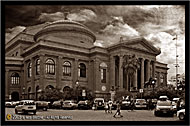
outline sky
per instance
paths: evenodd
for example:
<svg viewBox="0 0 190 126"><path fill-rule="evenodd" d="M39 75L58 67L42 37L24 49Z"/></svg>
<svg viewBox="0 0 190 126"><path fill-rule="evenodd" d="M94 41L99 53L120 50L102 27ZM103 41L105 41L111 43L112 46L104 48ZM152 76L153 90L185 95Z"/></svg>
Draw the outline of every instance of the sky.
<svg viewBox="0 0 190 126"><path fill-rule="evenodd" d="M57 6L45 5L15 5L11 5L5 7L5 12L6 42L12 38L17 34L25 29L26 27L35 25L64 19L64 12L69 12L68 19L79 22L85 25L94 32L96 36L96 40L95 45L105 47L111 44L118 43L121 36L125 39L128 39L139 36L143 37L152 43L156 47L161 49L161 54L156 57L157 61L168 64L168 79L176 74L176 69L174 64L176 64L176 39L172 40L177 37L177 47L178 61L179 65L178 72L180 74L185 73L185 6L173 5L79 5L81 6L73 5L61 5Z"/></svg>

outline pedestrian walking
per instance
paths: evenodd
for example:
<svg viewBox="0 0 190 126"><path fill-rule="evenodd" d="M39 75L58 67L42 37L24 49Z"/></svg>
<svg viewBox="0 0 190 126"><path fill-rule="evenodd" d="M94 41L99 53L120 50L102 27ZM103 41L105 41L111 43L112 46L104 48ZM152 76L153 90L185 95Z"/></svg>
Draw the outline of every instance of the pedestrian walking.
<svg viewBox="0 0 190 126"><path fill-rule="evenodd" d="M105 113L108 113L108 103L106 101L104 105L105 105Z"/></svg>
<svg viewBox="0 0 190 126"><path fill-rule="evenodd" d="M133 111L135 107L135 105L134 100L131 100L130 107L131 111Z"/></svg>
<svg viewBox="0 0 190 126"><path fill-rule="evenodd" d="M123 117L121 114L121 106L119 100L117 103L117 108L116 112L113 117L115 118L116 116L117 115L121 117Z"/></svg>

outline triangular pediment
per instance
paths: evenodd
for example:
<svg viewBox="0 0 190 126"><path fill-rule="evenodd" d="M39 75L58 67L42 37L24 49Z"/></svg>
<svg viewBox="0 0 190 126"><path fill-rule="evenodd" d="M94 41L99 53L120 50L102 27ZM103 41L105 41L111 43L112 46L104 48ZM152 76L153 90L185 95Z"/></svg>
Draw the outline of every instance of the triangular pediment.
<svg viewBox="0 0 190 126"><path fill-rule="evenodd" d="M133 48L146 51L148 52L151 51L150 49L139 43L131 45L127 45L127 47Z"/></svg>
<svg viewBox="0 0 190 126"><path fill-rule="evenodd" d="M126 45L124 46L127 47L139 50L144 51L151 53L158 54L156 55L160 54L160 50L156 48L149 42L145 39L143 38L139 38L141 39L136 39L131 41L127 41L122 44Z"/></svg>

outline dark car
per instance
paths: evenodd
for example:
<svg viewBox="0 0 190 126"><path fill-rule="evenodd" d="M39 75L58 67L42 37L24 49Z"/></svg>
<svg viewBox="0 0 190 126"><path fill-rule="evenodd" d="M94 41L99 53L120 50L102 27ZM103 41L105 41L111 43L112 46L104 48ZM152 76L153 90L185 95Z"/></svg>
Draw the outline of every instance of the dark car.
<svg viewBox="0 0 190 126"><path fill-rule="evenodd" d="M36 104L36 108L38 109L42 109L43 111L47 111L47 110L49 107L49 102L43 101L37 101L35 102Z"/></svg>
<svg viewBox="0 0 190 126"><path fill-rule="evenodd" d="M162 114L163 115L168 115L173 116L174 114L172 103L172 102L168 100L164 101L160 101L160 99L157 103L156 107L154 112L155 116L158 116Z"/></svg>
<svg viewBox="0 0 190 126"><path fill-rule="evenodd" d="M84 101L79 101L78 104L78 109L90 109L92 106L90 101L86 100Z"/></svg>
<svg viewBox="0 0 190 126"><path fill-rule="evenodd" d="M94 101L94 103L97 109L104 109L104 99L102 98L95 98Z"/></svg>
<svg viewBox="0 0 190 126"><path fill-rule="evenodd" d="M121 104L121 109L130 109L130 107L131 101L129 100L123 100Z"/></svg>

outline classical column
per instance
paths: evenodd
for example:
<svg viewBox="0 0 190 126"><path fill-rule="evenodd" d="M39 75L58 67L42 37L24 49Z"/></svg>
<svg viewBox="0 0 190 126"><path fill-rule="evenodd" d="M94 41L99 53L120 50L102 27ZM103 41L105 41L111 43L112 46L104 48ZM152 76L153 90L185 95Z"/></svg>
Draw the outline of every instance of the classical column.
<svg viewBox="0 0 190 126"><path fill-rule="evenodd" d="M32 99L35 99L35 72L36 74L35 70L36 66L35 68L35 59L33 58L31 58L32 68L31 67L32 72L31 79L31 83L32 87L31 91L32 95Z"/></svg>
<svg viewBox="0 0 190 126"><path fill-rule="evenodd" d="M110 60L111 64L110 67L111 71L110 69L111 75L110 73L111 86L115 86L115 57L113 56L111 56Z"/></svg>
<svg viewBox="0 0 190 126"><path fill-rule="evenodd" d="M61 80L61 76L63 75L61 71L62 71L62 62L60 61L62 61L60 56L57 57L56 68L56 87L59 88Z"/></svg>
<svg viewBox="0 0 190 126"><path fill-rule="evenodd" d="M160 85L160 72L158 72L157 79L157 83L159 87Z"/></svg>
<svg viewBox="0 0 190 126"><path fill-rule="evenodd" d="M150 60L147 60L147 64L146 73L146 81L149 81L150 75Z"/></svg>
<svg viewBox="0 0 190 126"><path fill-rule="evenodd" d="M120 55L119 58L119 88L122 89L123 87L123 66L122 68L123 60L123 55Z"/></svg>
<svg viewBox="0 0 190 126"><path fill-rule="evenodd" d="M6 90L5 95L6 100L10 99L9 98L9 83L11 79L11 77L9 80L9 70L5 69L5 81L6 85L5 83L6 87L5 85Z"/></svg>
<svg viewBox="0 0 190 126"><path fill-rule="evenodd" d="M24 91L24 99L28 96L28 92L27 89L28 91L27 82L27 72L28 72L27 68L27 64L24 60L24 71L23 80L24 84L23 82L23 87L25 87L23 91Z"/></svg>
<svg viewBox="0 0 190 126"><path fill-rule="evenodd" d="M155 78L155 61L153 61L152 64L152 77Z"/></svg>
<svg viewBox="0 0 190 126"><path fill-rule="evenodd" d="M44 86L45 82L44 83L45 71L45 63L44 58L45 60L45 56L46 55L42 54L40 56L40 78L39 82L40 80L39 87L43 90L44 90Z"/></svg>
<svg viewBox="0 0 190 126"><path fill-rule="evenodd" d="M76 58L75 57L74 68L74 74L73 79L74 77L75 83L78 79L78 60L80 59Z"/></svg>
<svg viewBox="0 0 190 126"><path fill-rule="evenodd" d="M167 72L166 74L165 72L164 77L165 86L167 86Z"/></svg>
<svg viewBox="0 0 190 126"><path fill-rule="evenodd" d="M137 68L134 73L133 83L133 87L136 87L137 90L137 76L138 72L137 74Z"/></svg>
<svg viewBox="0 0 190 126"><path fill-rule="evenodd" d="M128 92L128 74L126 72L126 81L125 86L126 84L126 89Z"/></svg>
<svg viewBox="0 0 190 126"><path fill-rule="evenodd" d="M142 57L141 62L141 90L144 86L144 59Z"/></svg>

